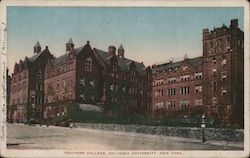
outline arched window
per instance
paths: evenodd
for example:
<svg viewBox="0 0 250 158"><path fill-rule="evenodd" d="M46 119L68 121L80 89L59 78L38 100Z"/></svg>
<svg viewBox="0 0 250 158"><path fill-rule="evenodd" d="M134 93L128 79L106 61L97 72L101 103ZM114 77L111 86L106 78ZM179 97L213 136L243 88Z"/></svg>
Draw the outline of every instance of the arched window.
<svg viewBox="0 0 250 158"><path fill-rule="evenodd" d="M92 59L93 58L89 57L85 59L84 66L84 70L87 72L91 72L92 70Z"/></svg>

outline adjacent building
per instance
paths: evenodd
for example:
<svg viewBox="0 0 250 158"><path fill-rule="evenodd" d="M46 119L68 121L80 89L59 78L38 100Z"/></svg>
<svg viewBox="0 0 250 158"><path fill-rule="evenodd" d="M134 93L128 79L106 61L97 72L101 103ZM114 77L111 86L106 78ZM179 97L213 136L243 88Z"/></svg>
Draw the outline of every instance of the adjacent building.
<svg viewBox="0 0 250 158"><path fill-rule="evenodd" d="M218 118L223 124L229 123L238 124L243 126L244 110L244 48L244 32L238 28L238 19L232 19L229 27L224 25L221 27L210 31L207 29L203 29L203 60L204 66L203 70L204 74L204 97L204 104L206 113L213 116Z"/></svg>
<svg viewBox="0 0 250 158"><path fill-rule="evenodd" d="M152 92L153 96L152 100L153 104L153 110L152 108L154 114L169 115L180 115L176 112L185 111L190 112L190 109L195 110L201 110L203 105L203 58L199 57L191 59L184 57L184 61L175 62L171 61L168 63L163 64L153 67L153 73ZM189 113L183 113L186 115Z"/></svg>
<svg viewBox="0 0 250 158"><path fill-rule="evenodd" d="M183 61L177 62L169 61L171 62L154 66L153 70L152 95L153 93L152 104L152 110L154 114L175 115L179 115L181 113L185 115L194 111L204 113L209 117L213 117L221 123L225 125L229 124L243 127L244 111L244 36L244 32L238 28L238 19L232 19L229 27L224 25L219 28L214 28L211 32L207 29L203 29L203 56L197 58L189 59L185 58Z"/></svg>
<svg viewBox="0 0 250 158"><path fill-rule="evenodd" d="M16 122L21 121L25 121L31 117L41 117L42 115L44 99L44 82L45 66L49 59L53 57L50 53L47 46L42 52L38 41L34 47L34 55L29 58L26 56L24 60L20 60L19 63L15 63L14 70L11 79L10 89L9 108L8 107L9 113L9 118Z"/></svg>

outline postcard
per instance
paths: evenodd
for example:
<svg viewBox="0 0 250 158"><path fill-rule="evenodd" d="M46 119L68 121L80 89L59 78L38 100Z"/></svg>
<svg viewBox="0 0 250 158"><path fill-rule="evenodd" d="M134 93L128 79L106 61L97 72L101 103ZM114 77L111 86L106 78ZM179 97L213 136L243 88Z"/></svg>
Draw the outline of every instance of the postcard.
<svg viewBox="0 0 250 158"><path fill-rule="evenodd" d="M132 157L249 157L249 21L249 5L248 1L226 0L213 1L183 0L178 1L144 0L135 1L129 0L114 1L44 0L39 1L25 0L4 0L0 2L1 10L0 44L1 52L0 59L1 105L0 116L1 144L1 157Z"/></svg>

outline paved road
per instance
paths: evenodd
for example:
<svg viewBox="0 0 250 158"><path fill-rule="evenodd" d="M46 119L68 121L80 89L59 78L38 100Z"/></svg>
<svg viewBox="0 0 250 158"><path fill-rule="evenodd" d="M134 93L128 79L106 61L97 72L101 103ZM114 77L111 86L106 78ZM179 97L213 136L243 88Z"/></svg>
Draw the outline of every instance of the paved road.
<svg viewBox="0 0 250 158"><path fill-rule="evenodd" d="M150 150L172 150L170 149L179 150L206 150L210 149L215 150L240 150L243 148L231 147L224 145L219 145L203 144L196 140L191 141L187 139L179 138L181 139L176 138L134 133L121 132L105 131L89 129L77 128L73 128L73 129L61 127L56 127L52 126L48 127L36 125L37 126L31 126L20 124L8 124L7 127L7 139L8 149L62 149L87 150Z"/></svg>

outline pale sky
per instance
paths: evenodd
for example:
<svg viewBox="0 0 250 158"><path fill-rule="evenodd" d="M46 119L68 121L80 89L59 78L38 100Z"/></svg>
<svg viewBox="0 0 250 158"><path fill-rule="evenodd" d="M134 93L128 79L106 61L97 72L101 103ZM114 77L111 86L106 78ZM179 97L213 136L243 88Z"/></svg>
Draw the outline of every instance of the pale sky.
<svg viewBox="0 0 250 158"><path fill-rule="evenodd" d="M12 6L7 8L7 57L10 73L12 73L14 64L20 60L33 55L33 46L39 41L43 50L47 44L49 49L56 57L65 54L65 45L71 36L76 48L85 45L88 39L91 46L103 50L107 50L108 46L113 45L117 47L122 44L125 50L125 57L135 60L139 62L144 62L145 66L151 65L157 63L167 62L171 58L178 60L182 59L186 53L189 58L202 56L202 32L203 28L208 28L211 30L215 27L220 27L224 24L229 27L231 19L236 18L239 20L239 27L243 30L243 23L244 9L240 7L202 7L198 8L176 7L16 7Z"/></svg>

